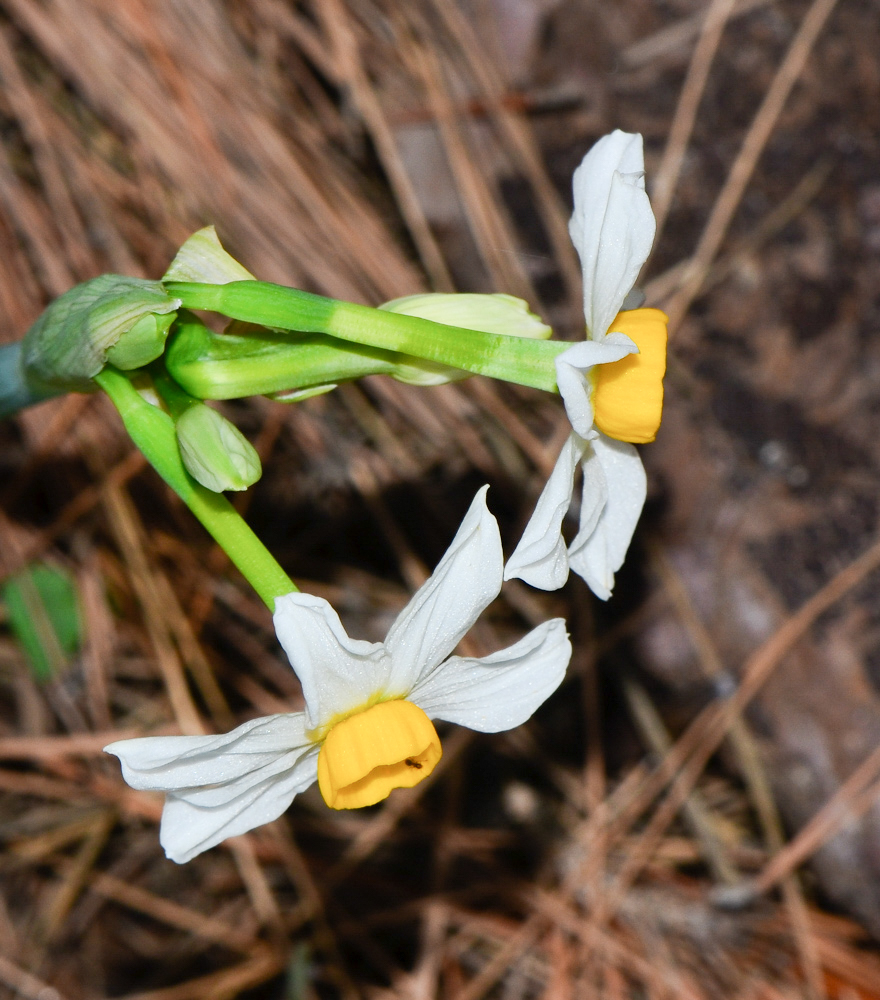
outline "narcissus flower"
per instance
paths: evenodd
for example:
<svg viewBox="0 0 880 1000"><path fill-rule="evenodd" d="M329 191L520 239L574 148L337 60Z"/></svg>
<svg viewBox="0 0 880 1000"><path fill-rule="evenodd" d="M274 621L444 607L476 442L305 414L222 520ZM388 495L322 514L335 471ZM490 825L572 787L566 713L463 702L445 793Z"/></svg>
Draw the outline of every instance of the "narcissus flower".
<svg viewBox="0 0 880 1000"><path fill-rule="evenodd" d="M505 569L505 579L519 578L541 589L554 590L565 584L570 568L582 576L597 596L606 600L611 594L615 573L622 563L644 503L647 478L634 444L653 440L661 420L666 346L666 316L657 309L621 310L650 251L656 223L645 190L642 136L616 131L596 142L573 175L574 211L568 228L582 262L587 339L561 354L556 360L557 384L573 428L520 541ZM572 498L574 476L579 463L584 471L579 531L569 546L560 531Z"/></svg>
<svg viewBox="0 0 880 1000"><path fill-rule="evenodd" d="M384 799L395 787L411 787L429 775L441 757L441 744L431 720L440 719L483 732L499 732L523 724L560 684L572 652L562 618L546 622L506 649L477 659L449 655L501 588L503 559L497 522L485 506L486 486L477 495L448 551L428 580L399 615L383 644L354 640L348 637L334 609L322 598L294 592L276 599L274 619L277 634L302 684L307 710L255 719L224 735L151 737L116 742L104 749L120 758L125 779L134 788L166 791L159 839L171 859L182 864L225 839L277 818L315 779L328 806L339 809L366 806Z"/></svg>

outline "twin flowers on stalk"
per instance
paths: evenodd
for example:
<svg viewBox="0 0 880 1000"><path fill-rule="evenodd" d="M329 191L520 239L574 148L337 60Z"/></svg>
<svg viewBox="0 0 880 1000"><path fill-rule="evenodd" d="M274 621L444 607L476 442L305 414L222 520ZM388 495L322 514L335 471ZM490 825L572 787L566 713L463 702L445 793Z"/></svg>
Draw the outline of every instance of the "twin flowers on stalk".
<svg viewBox="0 0 880 1000"><path fill-rule="evenodd" d="M230 555L273 612L277 635L303 687L305 711L257 718L226 734L138 738L110 744L131 787L166 791L160 838L169 858L183 863L223 840L277 818L316 779L326 804L338 809L370 805L429 776L442 754L432 719L452 722L482 732L501 732L523 723L561 683L572 652L562 618L546 622L506 649L478 659L450 655L508 578L550 591L562 586L573 568L602 600L609 598L644 502L647 479L634 444L653 440L660 421L667 318L656 309L635 308L633 286L654 240L655 222L645 190L641 136L616 131L597 142L575 172L571 235L583 266L586 339L574 345L547 340L551 332L521 301L504 295L421 295L393 301L375 310L257 281L222 249L212 230L203 230L186 242L160 284L106 275L66 294L30 330L20 349L21 370L32 394L100 387L112 397L134 441ZM572 429L519 543L505 564L498 526L480 489L443 559L396 620L383 644L350 639L328 601L299 592L219 492L244 488L260 476L259 459L243 436L205 401L260 393L291 401L334 388L340 381L378 373L426 386L479 373L561 394ZM561 535L579 465L584 476L578 530L570 544ZM186 308L215 310L233 321L222 335L211 332Z"/></svg>

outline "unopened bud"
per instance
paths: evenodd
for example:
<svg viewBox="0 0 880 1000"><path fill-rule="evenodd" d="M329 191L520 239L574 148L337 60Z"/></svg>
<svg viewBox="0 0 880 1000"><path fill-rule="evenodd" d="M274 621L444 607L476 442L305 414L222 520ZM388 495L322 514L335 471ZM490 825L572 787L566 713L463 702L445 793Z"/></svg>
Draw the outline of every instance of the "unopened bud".
<svg viewBox="0 0 880 1000"><path fill-rule="evenodd" d="M553 330L530 310L527 301L502 293L487 294L473 293L424 293L397 298L378 307L384 310L417 317L448 325L485 332L534 339L549 339Z"/></svg>
<svg viewBox="0 0 880 1000"><path fill-rule="evenodd" d="M229 254L221 245L214 226L208 226L196 232L183 243L162 279L166 281L197 282L220 284L244 280L255 280L253 275Z"/></svg>
<svg viewBox="0 0 880 1000"><path fill-rule="evenodd" d="M402 297L383 304L379 308L444 324L483 332L534 339L549 339L553 330L530 311L527 303L523 300L507 294L449 293L427 293ZM414 359L397 365L393 377L400 381L421 386L437 385L469 377L470 373L448 366Z"/></svg>
<svg viewBox="0 0 880 1000"><path fill-rule="evenodd" d="M149 314L144 316L112 347L106 353L106 361L123 370L130 370L144 366L159 357L163 352L169 329L175 320L176 312L162 315Z"/></svg>
<svg viewBox="0 0 880 1000"><path fill-rule="evenodd" d="M162 355L166 334L182 301L168 295L161 283L118 275L107 274L75 286L49 305L27 332L22 343L22 365L26 381L33 386L63 391L88 391L93 388L91 379L101 371L113 350L113 363L124 368L139 367Z"/></svg>
<svg viewBox="0 0 880 1000"><path fill-rule="evenodd" d="M201 402L188 407L181 415L175 425L181 456L188 471L203 487L218 493L228 490L242 491L259 479L262 471L259 455L237 427L215 410Z"/></svg>

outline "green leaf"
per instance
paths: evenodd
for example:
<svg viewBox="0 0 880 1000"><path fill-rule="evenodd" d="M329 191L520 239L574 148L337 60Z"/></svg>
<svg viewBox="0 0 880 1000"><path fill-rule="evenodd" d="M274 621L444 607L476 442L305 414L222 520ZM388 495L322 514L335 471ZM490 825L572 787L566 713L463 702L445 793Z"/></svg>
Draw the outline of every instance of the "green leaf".
<svg viewBox="0 0 880 1000"><path fill-rule="evenodd" d="M54 678L63 670L82 646L82 623L75 584L69 573L47 564L33 564L6 581L2 588L2 598L7 607L10 628L26 656L33 674L39 682L44 683Z"/></svg>

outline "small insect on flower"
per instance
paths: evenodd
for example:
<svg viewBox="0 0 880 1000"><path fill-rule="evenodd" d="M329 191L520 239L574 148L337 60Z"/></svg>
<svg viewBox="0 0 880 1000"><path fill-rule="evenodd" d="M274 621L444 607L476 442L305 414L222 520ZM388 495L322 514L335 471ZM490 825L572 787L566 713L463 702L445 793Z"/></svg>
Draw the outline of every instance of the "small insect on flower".
<svg viewBox="0 0 880 1000"><path fill-rule="evenodd" d="M451 545L434 572L399 615L382 644L350 639L328 601L298 592L276 598L274 618L276 632L302 684L307 710L255 719L224 735L151 737L116 742L104 749L120 758L124 779L134 788L166 791L159 838L171 860L184 862L226 839L277 818L316 779L325 802L335 809L364 807L384 799L395 788L412 786L427 778L443 755L432 720L439 719L486 733L507 730L524 723L561 683L572 651L562 618L541 624L512 646L479 659L449 655L501 589L503 560L498 524L485 505L486 486L476 496Z"/></svg>

